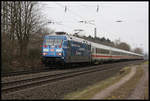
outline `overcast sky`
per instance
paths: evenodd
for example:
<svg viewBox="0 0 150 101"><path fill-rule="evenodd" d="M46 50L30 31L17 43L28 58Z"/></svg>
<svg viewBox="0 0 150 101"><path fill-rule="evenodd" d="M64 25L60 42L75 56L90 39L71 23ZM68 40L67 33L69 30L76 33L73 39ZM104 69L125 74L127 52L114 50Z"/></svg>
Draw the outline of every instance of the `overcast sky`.
<svg viewBox="0 0 150 101"><path fill-rule="evenodd" d="M63 31L71 33L75 32L74 31L74 29L82 29L85 31L81 34L83 34L87 36L89 35L94 36L94 29L96 26L97 30L97 36L99 37L103 37L108 38L112 41L113 41L120 38L121 41L126 42L130 45L132 49L136 47L140 47L144 49L144 52L148 52L149 47L148 46L149 42L148 33L148 6L148 2L60 2L56 1L58 2L41 2L41 7L43 18L47 19L48 22L48 20L52 20L56 22L59 22L63 25L55 24L50 24L46 26L57 31ZM83 24L78 22L78 21L82 21L80 20L94 20L95 26L90 24ZM65 5L67 9L65 13ZM117 21L123 21L121 22L115 22ZM97 11L98 8L98 13Z"/></svg>

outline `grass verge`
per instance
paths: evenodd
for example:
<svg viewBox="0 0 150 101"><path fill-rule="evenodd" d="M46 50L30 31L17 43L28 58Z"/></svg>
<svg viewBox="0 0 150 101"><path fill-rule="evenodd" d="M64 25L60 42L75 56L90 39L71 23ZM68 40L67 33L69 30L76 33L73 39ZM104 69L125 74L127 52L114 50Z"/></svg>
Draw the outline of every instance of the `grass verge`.
<svg viewBox="0 0 150 101"><path fill-rule="evenodd" d="M70 93L64 96L64 99L89 99L91 98L96 94L102 90L115 83L119 81L119 80L130 72L131 68L127 67L126 67L122 69L121 69L119 73L118 73L114 76L102 81L95 84L91 86L88 86L87 88L71 93Z"/></svg>
<svg viewBox="0 0 150 101"><path fill-rule="evenodd" d="M136 70L136 74L128 81L124 84L119 87L119 88L114 91L107 97L105 99L113 100L114 99L126 99L131 93L134 89L135 89L136 85L142 76L144 72L141 66L139 65Z"/></svg>
<svg viewBox="0 0 150 101"><path fill-rule="evenodd" d="M145 87L144 98L142 99L149 99L149 85L147 80Z"/></svg>
<svg viewBox="0 0 150 101"><path fill-rule="evenodd" d="M149 83L150 82L146 81L145 86L145 90L144 99L149 99ZM149 61L146 61L145 64L149 64Z"/></svg>
<svg viewBox="0 0 150 101"><path fill-rule="evenodd" d="M150 61L146 61L145 63L144 61L144 64L148 64L149 62Z"/></svg>

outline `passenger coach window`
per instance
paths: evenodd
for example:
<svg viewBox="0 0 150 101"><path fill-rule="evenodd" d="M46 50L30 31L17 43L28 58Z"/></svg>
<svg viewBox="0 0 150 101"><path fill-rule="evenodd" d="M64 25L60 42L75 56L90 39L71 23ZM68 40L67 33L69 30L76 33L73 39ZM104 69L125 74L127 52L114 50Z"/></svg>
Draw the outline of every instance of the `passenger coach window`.
<svg viewBox="0 0 150 101"><path fill-rule="evenodd" d="M100 53L105 54L109 54L109 50L106 50L102 49L101 48Z"/></svg>
<svg viewBox="0 0 150 101"><path fill-rule="evenodd" d="M100 53L100 49L96 48L96 53Z"/></svg>
<svg viewBox="0 0 150 101"><path fill-rule="evenodd" d="M96 48L96 53L105 54L109 54L109 50Z"/></svg>
<svg viewBox="0 0 150 101"><path fill-rule="evenodd" d="M120 55L125 53L115 52L117 51L112 51L112 55Z"/></svg>

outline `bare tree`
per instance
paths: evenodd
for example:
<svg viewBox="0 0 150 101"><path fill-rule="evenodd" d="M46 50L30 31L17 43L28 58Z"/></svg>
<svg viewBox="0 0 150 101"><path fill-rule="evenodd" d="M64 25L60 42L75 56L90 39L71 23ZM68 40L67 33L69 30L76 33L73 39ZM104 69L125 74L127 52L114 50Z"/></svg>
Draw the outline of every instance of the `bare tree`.
<svg viewBox="0 0 150 101"><path fill-rule="evenodd" d="M6 1L8 2L3 2L2 11L2 24L3 28L2 28L3 33L7 33L7 35L9 38L10 39L14 39L18 40L19 47L20 51L20 56L22 57L26 55L26 52L28 44L30 40L32 34L35 34L39 27L40 23L40 17L37 12L36 8L37 2L25 1L18 1L10 2ZM6 30L7 28L7 32Z"/></svg>
<svg viewBox="0 0 150 101"><path fill-rule="evenodd" d="M122 49L128 51L130 51L131 47L130 49L130 45L124 42L122 42L116 46L117 48Z"/></svg>
<svg viewBox="0 0 150 101"><path fill-rule="evenodd" d="M114 42L114 43L116 47L121 43L120 38L118 40L117 38Z"/></svg>

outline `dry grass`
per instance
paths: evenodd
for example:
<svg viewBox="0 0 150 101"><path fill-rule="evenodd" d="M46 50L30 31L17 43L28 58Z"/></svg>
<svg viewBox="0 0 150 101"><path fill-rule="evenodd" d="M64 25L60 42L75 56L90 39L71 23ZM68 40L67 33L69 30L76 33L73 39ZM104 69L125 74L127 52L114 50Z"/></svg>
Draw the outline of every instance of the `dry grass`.
<svg viewBox="0 0 150 101"><path fill-rule="evenodd" d="M130 93L131 95L131 93L134 89L135 88L137 83L140 79L142 76L144 71L143 70L141 67L142 66L139 66L136 71L136 74L128 81L124 84L119 87L118 89L114 91L107 97L104 99L110 99L108 100L112 99L110 100L115 99L125 99Z"/></svg>
<svg viewBox="0 0 150 101"><path fill-rule="evenodd" d="M144 62L144 64L149 64L149 61L145 61L147 62Z"/></svg>
<svg viewBox="0 0 150 101"><path fill-rule="evenodd" d="M145 87L145 91L144 96L143 100L144 99L148 100L149 98L149 85L147 80Z"/></svg>
<svg viewBox="0 0 150 101"><path fill-rule="evenodd" d="M149 83L150 82L146 81L145 86L145 90L144 99L148 100L149 98ZM150 61L146 61L145 64L148 64L149 62Z"/></svg>

